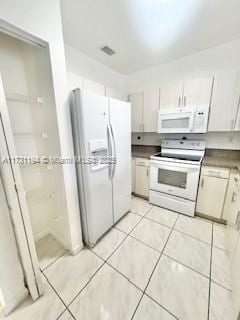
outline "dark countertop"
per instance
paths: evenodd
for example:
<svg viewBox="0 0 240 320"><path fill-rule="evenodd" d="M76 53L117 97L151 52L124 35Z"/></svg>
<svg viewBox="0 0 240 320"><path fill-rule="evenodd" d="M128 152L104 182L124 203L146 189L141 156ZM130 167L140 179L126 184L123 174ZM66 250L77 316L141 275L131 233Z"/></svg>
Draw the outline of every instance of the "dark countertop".
<svg viewBox="0 0 240 320"><path fill-rule="evenodd" d="M160 152L161 148L160 146L150 146L136 145L132 145L132 157L135 158L141 158L150 159L151 156L159 152Z"/></svg>
<svg viewBox="0 0 240 320"><path fill-rule="evenodd" d="M205 157L204 158L202 162L202 166L222 167L223 168L236 169L240 171L240 150L228 150L210 149L206 149ZM161 151L161 147L159 146L134 145L132 145L132 157L135 158L141 158L150 159L151 156Z"/></svg>
<svg viewBox="0 0 240 320"><path fill-rule="evenodd" d="M211 156L205 156L202 163L202 166L222 167L223 168L235 169L240 170L240 160L227 158L223 158Z"/></svg>
<svg viewBox="0 0 240 320"><path fill-rule="evenodd" d="M202 164L204 166L222 167L223 168L235 169L240 170L240 151L238 150L228 150L210 149L206 149L205 157L204 158Z"/></svg>

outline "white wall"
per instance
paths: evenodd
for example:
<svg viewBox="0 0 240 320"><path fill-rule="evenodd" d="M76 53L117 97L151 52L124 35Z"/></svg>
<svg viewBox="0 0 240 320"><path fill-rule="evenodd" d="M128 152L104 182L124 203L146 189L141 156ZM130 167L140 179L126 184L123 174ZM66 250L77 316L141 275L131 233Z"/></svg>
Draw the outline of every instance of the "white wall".
<svg viewBox="0 0 240 320"><path fill-rule="evenodd" d="M136 92L152 86L160 86L165 83L192 78L208 76L212 76L216 71L224 69L240 69L240 39L228 43L183 57L183 58L166 63L131 74L126 77L126 83L128 92ZM208 133L199 137L205 138L207 143L207 147L212 148L240 149L240 133ZM161 135L147 133L142 135L142 139L138 140L136 134L132 134L132 144L159 144L162 137ZM176 135L172 135L172 137L180 137Z"/></svg>
<svg viewBox="0 0 240 320"><path fill-rule="evenodd" d="M202 76L211 76L215 71L229 68L240 69L240 39L215 47L192 54L179 59L153 67L131 74L126 77L126 83L128 92L132 92L137 91L149 86L156 85L160 85L164 83L174 81L191 78Z"/></svg>
<svg viewBox="0 0 240 320"><path fill-rule="evenodd" d="M84 78L92 80L101 84L107 87L113 88L125 92L126 90L126 80L125 76L115 71L101 63L95 60L81 52L65 44L65 48L66 60L67 71L71 72L80 76Z"/></svg>
<svg viewBox="0 0 240 320"><path fill-rule="evenodd" d="M70 157L74 154L73 149L70 116L68 101L66 70L64 47L62 32L62 26L59 0L54 0L50 1L44 0L36 2L29 0L15 1L17 0L0 0L0 24L13 31L12 25L16 28L17 33L21 31L34 40L43 40L49 47L54 94L57 115L61 153L62 157ZM63 165L62 169L65 185L58 188L62 188L63 198L66 204L63 217L63 222L59 225L60 233L63 234L64 241L69 249L75 251L79 250L82 246L82 239L79 212L75 167L72 165Z"/></svg>

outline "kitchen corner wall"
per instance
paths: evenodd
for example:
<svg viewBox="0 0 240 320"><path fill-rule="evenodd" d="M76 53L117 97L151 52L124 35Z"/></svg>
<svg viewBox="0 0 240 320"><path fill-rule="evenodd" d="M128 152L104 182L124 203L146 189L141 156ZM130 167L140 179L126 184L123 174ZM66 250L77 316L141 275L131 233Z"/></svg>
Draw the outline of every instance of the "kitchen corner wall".
<svg viewBox="0 0 240 320"><path fill-rule="evenodd" d="M116 89L126 93L126 77L92 58L86 55L80 51L73 48L67 44L65 44L65 49L66 63L67 71L82 77L96 82L103 85L104 87L108 87Z"/></svg>
<svg viewBox="0 0 240 320"><path fill-rule="evenodd" d="M126 80L126 84L128 92L138 92L152 86L157 86L160 88L162 84L182 80L200 77L205 77L212 76L217 71L227 69L240 69L240 39L230 42L186 56L180 59L169 62L134 73L127 75ZM202 135L186 135L184 136L195 138L206 139L207 145L208 148L229 149L240 149L240 132L236 132L232 133L228 132L212 132ZM184 135L159 135L154 133L134 134L132 136L132 144L154 145L160 143L162 138L180 138ZM138 137L142 137L139 140Z"/></svg>

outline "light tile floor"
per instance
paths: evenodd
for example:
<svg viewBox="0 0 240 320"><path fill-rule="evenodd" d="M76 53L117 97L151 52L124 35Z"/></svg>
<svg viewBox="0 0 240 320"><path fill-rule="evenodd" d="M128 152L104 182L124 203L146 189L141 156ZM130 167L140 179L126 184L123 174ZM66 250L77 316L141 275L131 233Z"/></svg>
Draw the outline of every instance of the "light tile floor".
<svg viewBox="0 0 240 320"><path fill-rule="evenodd" d="M57 319L64 320L155 320L232 320L231 284L229 277L229 263L225 245L226 227L197 218L190 218L165 209L153 206L141 199L134 197L132 201L132 212L128 214L91 250L85 249L73 258L66 253L55 262L46 267L43 271L45 294L34 304L28 299L14 312L7 318L11 320L24 319L53 320Z"/></svg>

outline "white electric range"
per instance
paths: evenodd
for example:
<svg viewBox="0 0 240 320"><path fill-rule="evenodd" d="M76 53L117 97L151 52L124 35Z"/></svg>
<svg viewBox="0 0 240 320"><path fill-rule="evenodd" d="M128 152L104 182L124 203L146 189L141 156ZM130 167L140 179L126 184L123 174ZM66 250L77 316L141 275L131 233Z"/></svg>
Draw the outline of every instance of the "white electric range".
<svg viewBox="0 0 240 320"><path fill-rule="evenodd" d="M161 152L152 156L150 162L150 195L149 199L150 203L178 212L191 216L194 216L195 212L197 193L200 173L201 163L205 153L205 141L201 140L183 140L163 140Z"/></svg>

